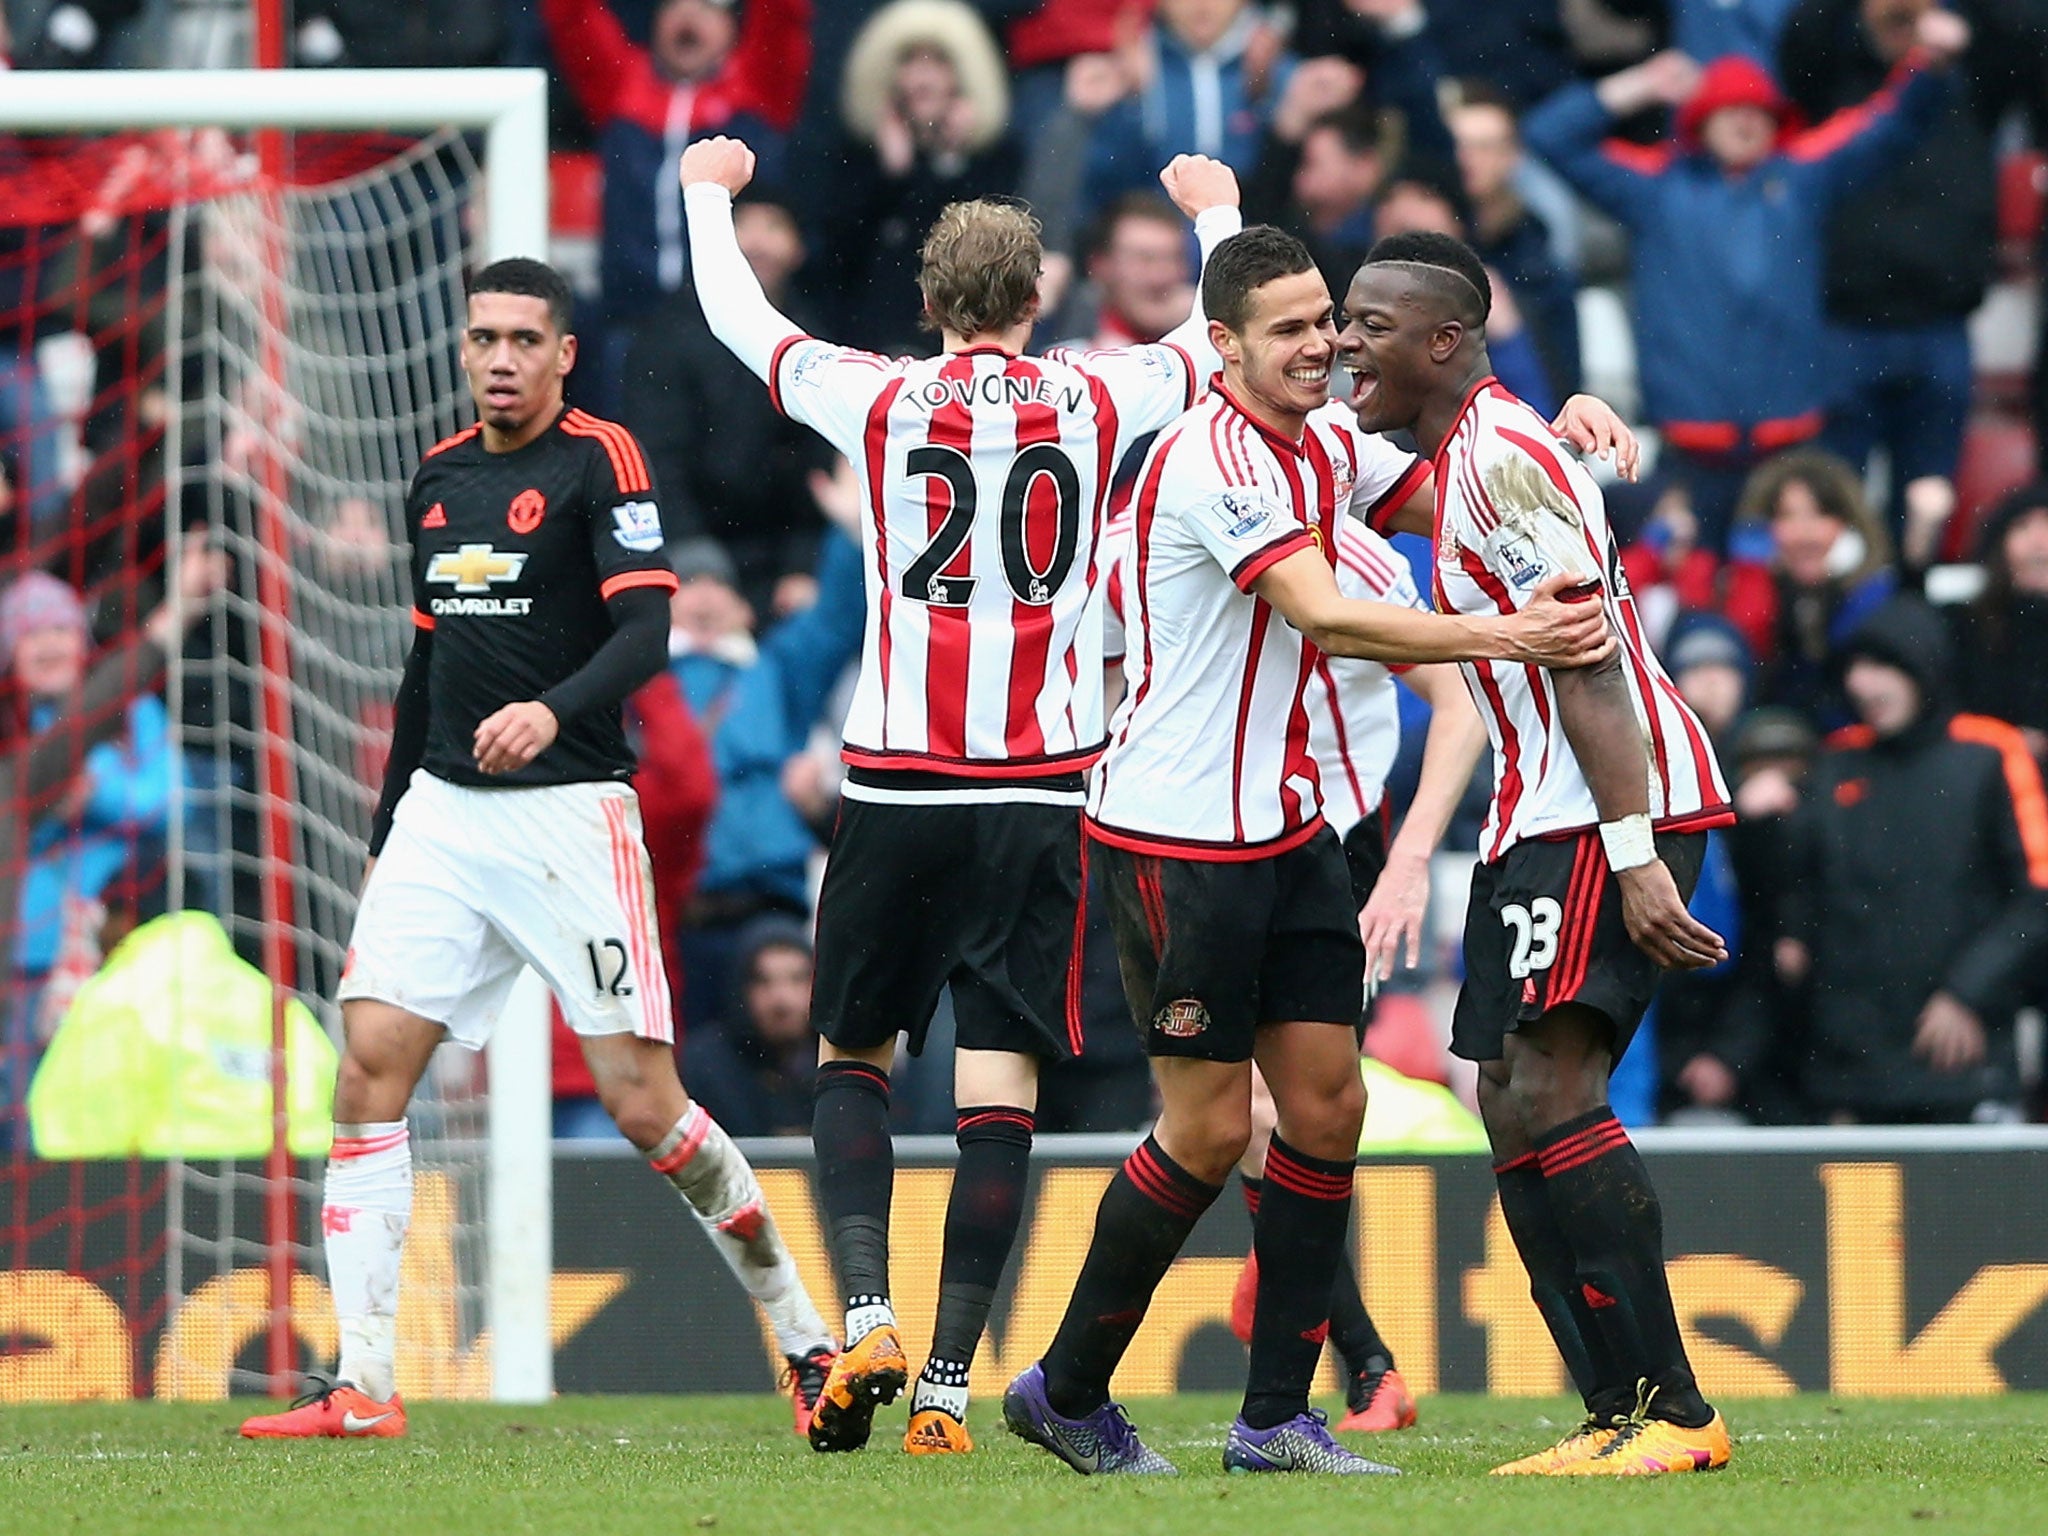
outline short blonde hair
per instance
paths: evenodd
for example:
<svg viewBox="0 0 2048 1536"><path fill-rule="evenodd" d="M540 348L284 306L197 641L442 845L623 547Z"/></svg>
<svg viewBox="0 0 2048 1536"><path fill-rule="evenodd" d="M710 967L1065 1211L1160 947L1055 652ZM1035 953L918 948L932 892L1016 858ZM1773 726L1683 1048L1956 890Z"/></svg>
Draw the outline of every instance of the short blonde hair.
<svg viewBox="0 0 2048 1536"><path fill-rule="evenodd" d="M1043 260L1040 222L1023 205L994 198L949 204L935 222L923 246L920 281L929 325L964 337L1004 331L1032 317L1037 307L1037 287Z"/></svg>

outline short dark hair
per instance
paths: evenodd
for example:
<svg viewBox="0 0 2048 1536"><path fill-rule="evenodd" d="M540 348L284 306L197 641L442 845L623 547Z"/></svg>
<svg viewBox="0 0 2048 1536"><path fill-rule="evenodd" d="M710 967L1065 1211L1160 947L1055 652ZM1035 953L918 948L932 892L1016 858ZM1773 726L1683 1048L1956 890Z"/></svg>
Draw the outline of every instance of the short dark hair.
<svg viewBox="0 0 2048 1536"><path fill-rule="evenodd" d="M470 297L486 293L499 293L539 298L547 304L551 320L558 332L566 335L570 331L573 314L573 296L565 278L548 264L532 258L512 257L491 263L472 276L467 290Z"/></svg>
<svg viewBox="0 0 2048 1536"><path fill-rule="evenodd" d="M1376 242L1367 253L1366 266L1385 263L1424 269L1416 274L1445 306L1468 326L1483 326L1491 311L1492 295L1490 280L1479 257L1466 242L1437 232L1418 231L1389 236Z"/></svg>
<svg viewBox="0 0 2048 1536"><path fill-rule="evenodd" d="M1498 110L1507 116L1512 124L1519 126L1520 112L1513 98L1494 81L1476 77L1467 77L1456 81L1454 89L1454 108L1483 107Z"/></svg>
<svg viewBox="0 0 2048 1536"><path fill-rule="evenodd" d="M1298 238L1272 225L1253 225L1220 243L1210 256L1202 274L1201 297L1204 315L1240 333L1249 317L1251 294L1259 287L1283 277L1317 270L1312 254Z"/></svg>
<svg viewBox="0 0 2048 1536"><path fill-rule="evenodd" d="M1127 220L1142 220L1170 226L1177 232L1185 231L1186 222L1181 214L1166 198L1155 192L1139 190L1124 193L1110 203L1089 228L1084 244L1085 255L1091 259L1106 254L1114 240L1118 227Z"/></svg>
<svg viewBox="0 0 2048 1536"><path fill-rule="evenodd" d="M1387 148L1386 125L1380 113L1364 100L1356 100L1323 113L1309 122L1302 139L1319 132L1334 132L1347 153L1357 158L1369 154L1385 155Z"/></svg>

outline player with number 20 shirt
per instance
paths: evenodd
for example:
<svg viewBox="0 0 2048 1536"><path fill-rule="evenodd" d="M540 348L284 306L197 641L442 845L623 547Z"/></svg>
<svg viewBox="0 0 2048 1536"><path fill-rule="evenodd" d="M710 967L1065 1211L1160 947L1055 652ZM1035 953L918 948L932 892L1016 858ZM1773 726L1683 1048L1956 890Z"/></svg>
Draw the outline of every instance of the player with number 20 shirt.
<svg viewBox="0 0 2048 1536"><path fill-rule="evenodd" d="M820 1189L847 1306L847 1347L811 1431L819 1450L852 1449L867 1440L874 1405L891 1401L908 1378L887 1297L888 1075L899 1031L919 1050L941 989L950 984L957 1026L955 1086L961 1148L932 1355L913 1399L908 1451L964 1451L967 1371L1014 1231L1034 1119L1038 1064L1078 1050L1066 997L1082 883L1082 777L1104 747L1099 535L1114 468L1136 442L1188 409L1214 362L1199 314L1155 345L1026 357L1042 257L1036 220L1016 205L984 200L946 208L925 242L921 280L939 357L889 359L811 338L769 305L732 236L731 197L751 175L751 153L732 140L693 144L681 163L696 283L713 333L765 381L779 410L815 428L851 461L861 485L868 613L859 677L844 734L848 780L820 897L815 1016L823 1041L815 1122ZM1239 228L1235 177L1217 161L1182 156L1162 176L1207 250Z"/></svg>

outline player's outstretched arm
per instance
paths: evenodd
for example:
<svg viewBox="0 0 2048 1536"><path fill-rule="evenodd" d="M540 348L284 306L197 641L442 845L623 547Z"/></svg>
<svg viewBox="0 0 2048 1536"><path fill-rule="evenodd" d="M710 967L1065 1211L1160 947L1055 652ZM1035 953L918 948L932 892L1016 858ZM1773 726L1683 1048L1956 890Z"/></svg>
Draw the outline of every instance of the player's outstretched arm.
<svg viewBox="0 0 2048 1536"><path fill-rule="evenodd" d="M1703 969L1727 958L1723 939L1689 914L1670 871L1655 851L1649 796L1649 770L1640 726L1617 655L1595 666L1552 674L1559 720L1593 796L1601 821L1601 837L1622 892L1624 917L1633 942L1661 966L1676 969Z"/></svg>
<svg viewBox="0 0 2048 1536"><path fill-rule="evenodd" d="M1388 980L1406 952L1405 964L1412 968L1420 962L1422 930L1428 903L1430 863L1488 745L1487 731L1460 673L1450 664L1417 666L1404 674L1401 680L1431 706L1418 785L1400 829L1388 849L1387 862L1360 914L1360 932L1366 948L1368 982Z"/></svg>
<svg viewBox="0 0 2048 1536"><path fill-rule="evenodd" d="M739 139L717 136L690 143L681 156L679 173L689 229L691 268L702 310L712 334L751 370L768 383L777 349L786 341L805 333L771 304L738 245L733 221L732 198L752 181L755 154Z"/></svg>
<svg viewBox="0 0 2048 1536"><path fill-rule="evenodd" d="M1566 578L1553 578L1538 587L1527 607L1506 615L1440 615L1382 602L1345 598L1338 588L1328 563L1316 549L1304 547L1270 565L1254 581L1251 588L1326 652L1396 663L1502 660L1552 667L1582 667L1613 655L1616 643L1597 604L1561 601L1558 594L1573 584Z"/></svg>
<svg viewBox="0 0 2048 1536"><path fill-rule="evenodd" d="M1197 153L1177 155L1160 173L1161 185L1178 208L1194 222L1203 267L1217 246L1243 229L1239 188L1235 173L1228 164ZM1208 335L1208 321L1202 309L1198 274L1195 300L1189 318L1161 339L1186 351L1194 364L1198 390L1221 364Z"/></svg>

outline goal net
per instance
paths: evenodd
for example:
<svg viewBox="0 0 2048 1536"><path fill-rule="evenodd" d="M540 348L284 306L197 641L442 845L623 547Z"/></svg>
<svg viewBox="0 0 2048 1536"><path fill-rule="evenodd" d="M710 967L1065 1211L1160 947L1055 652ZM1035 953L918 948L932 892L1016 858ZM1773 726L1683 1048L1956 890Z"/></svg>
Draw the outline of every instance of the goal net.
<svg viewBox="0 0 2048 1536"><path fill-rule="evenodd" d="M71 88L106 95L94 122L20 102L0 98L0 556L0 626L11 751L13 947L0 1073L0 1399L144 1394L186 1398L282 1388L336 1350L320 1245L318 1184L340 1021L333 1004L389 742L391 701L410 640L403 490L424 452L473 416L457 360L465 272L497 255L541 250L545 143L507 116L537 116L538 76L476 71L462 76L236 76L272 88L271 106L217 125L219 77L127 77L145 98L123 129L121 77L67 77ZM544 1036L482 1061L454 1047L439 1053L411 1110L418 1194L402 1283L399 1387L413 1396L537 1396L546 1378L546 1170L492 1168L491 1142L546 1144ZM196 546L225 555L226 585L195 606L162 671L135 641ZM494 1276L497 1227L541 1229L538 1250ZM416 135L282 131L354 129L367 110L348 79ZM87 675L83 693L46 695L58 660ZM405 121L430 102L449 114L441 127ZM75 606L90 637L59 650ZM455 83L482 104L446 108ZM506 1174L524 1186L508 1215Z"/></svg>

